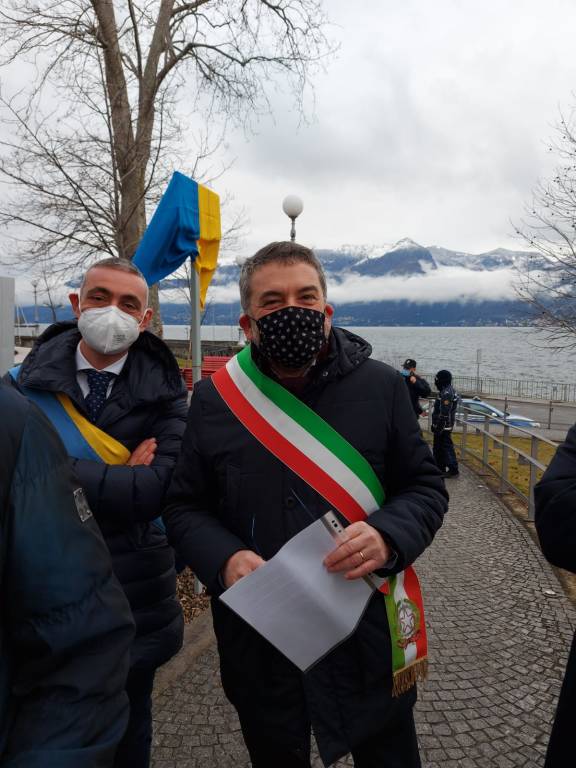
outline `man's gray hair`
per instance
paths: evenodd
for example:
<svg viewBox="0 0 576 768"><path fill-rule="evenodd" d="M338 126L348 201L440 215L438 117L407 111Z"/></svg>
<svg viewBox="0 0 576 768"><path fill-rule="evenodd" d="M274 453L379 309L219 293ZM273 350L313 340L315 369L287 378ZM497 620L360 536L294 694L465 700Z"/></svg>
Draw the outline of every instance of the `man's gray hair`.
<svg viewBox="0 0 576 768"><path fill-rule="evenodd" d="M82 296L87 276L92 269L97 268L115 269L121 271L133 274L142 279L146 286L146 306L148 303L148 298L149 292L147 282L141 270L128 259L112 257L109 257L98 261L91 265L86 271L83 276L79 290L80 297Z"/></svg>
<svg viewBox="0 0 576 768"><path fill-rule="evenodd" d="M321 263L310 248L290 241L271 242L243 263L241 270L239 284L241 305L244 312L248 312L251 298L251 278L255 271L269 263L277 262L287 265L298 263L307 263L317 271L324 299L327 295L327 286L324 272Z"/></svg>

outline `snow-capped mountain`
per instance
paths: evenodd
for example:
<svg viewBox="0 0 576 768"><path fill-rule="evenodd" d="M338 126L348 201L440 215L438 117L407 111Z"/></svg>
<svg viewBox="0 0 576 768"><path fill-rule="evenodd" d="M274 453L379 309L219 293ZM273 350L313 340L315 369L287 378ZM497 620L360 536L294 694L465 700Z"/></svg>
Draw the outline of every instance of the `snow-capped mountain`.
<svg viewBox="0 0 576 768"><path fill-rule="evenodd" d="M479 254L470 254L463 252L450 250L436 246L429 246L428 249L437 264L445 266L458 266L476 271L483 270L491 270L509 267L516 268L526 259L535 255L525 251L513 251L502 248Z"/></svg>
<svg viewBox="0 0 576 768"><path fill-rule="evenodd" d="M397 243L380 256L373 256L360 260L352 267L352 271L359 274L375 276L386 275L399 276L421 275L438 268L432 255L428 249L407 238Z"/></svg>
<svg viewBox="0 0 576 768"><path fill-rule="evenodd" d="M328 283L328 300L336 307L335 322L345 325L498 325L530 322L531 307L519 300L515 286L524 261L529 260L531 267L549 268L539 254L500 248L477 255L436 246L423 246L407 237L391 245L344 245L336 249L315 248L315 252L323 265ZM240 315L238 284L241 259L230 263L220 263L208 290L206 323L232 325ZM177 274L160 283L162 319L167 324L189 322L190 310L186 292L187 280ZM49 318L40 307L41 322L47 322ZM69 317L71 313L61 310L59 317Z"/></svg>
<svg viewBox="0 0 576 768"><path fill-rule="evenodd" d="M529 315L529 308L518 299L514 285L523 261L530 257L533 265L539 257L524 251L514 251L501 248L476 255L435 246L423 246L409 238L405 238L392 245L344 245L337 249L314 249L326 273L330 299L336 308L336 319L343 318L348 325L377 324L446 324L502 324L510 322L523 322ZM239 263L220 264L213 279L208 296L211 322L229 322L237 307ZM170 305L175 313L182 300L177 298L178 278L171 278L161 283L163 315ZM186 314L186 306L177 311Z"/></svg>

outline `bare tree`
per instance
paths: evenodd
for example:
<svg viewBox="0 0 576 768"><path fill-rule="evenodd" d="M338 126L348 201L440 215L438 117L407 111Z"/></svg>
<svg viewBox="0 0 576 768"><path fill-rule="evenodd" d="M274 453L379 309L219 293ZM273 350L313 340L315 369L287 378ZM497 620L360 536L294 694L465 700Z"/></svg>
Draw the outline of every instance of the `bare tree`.
<svg viewBox="0 0 576 768"><path fill-rule="evenodd" d="M68 305L66 298L66 293L62 288L62 284L57 275L55 275L44 265L41 270L41 288L40 293L45 297L41 304L50 310L52 322L57 322L57 310Z"/></svg>
<svg viewBox="0 0 576 768"><path fill-rule="evenodd" d="M549 148L560 160L551 180L539 184L534 191L532 205L527 208L525 218L515 231L530 247L531 255L525 258L519 268L517 287L519 295L533 307L535 323L543 332L547 345L556 348L576 348L576 139L574 113L568 118L562 115L556 130L557 137Z"/></svg>
<svg viewBox="0 0 576 768"><path fill-rule="evenodd" d="M0 96L7 130L0 144L0 175L9 187L10 199L0 210L0 223L11 225L20 258L48 257L56 268L82 265L101 254L131 258L144 232L147 216L174 168L214 177L215 170L203 165L223 137L227 121L243 122L268 107L269 84L279 76L289 83L300 105L310 74L329 50L321 0L140 0L59 0L8 0L0 3L0 31L5 65L28 62L34 79L30 88ZM199 132L219 116L223 128L200 141L194 163L181 163L191 142L187 126L192 120Z"/></svg>

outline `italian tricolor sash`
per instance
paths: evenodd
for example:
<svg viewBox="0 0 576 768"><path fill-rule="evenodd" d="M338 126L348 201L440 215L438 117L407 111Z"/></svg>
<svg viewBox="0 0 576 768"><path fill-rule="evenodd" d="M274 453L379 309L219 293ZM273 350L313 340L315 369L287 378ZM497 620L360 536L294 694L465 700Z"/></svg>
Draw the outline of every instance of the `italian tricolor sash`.
<svg viewBox="0 0 576 768"><path fill-rule="evenodd" d="M260 443L322 496L350 522L362 521L383 505L385 496L382 484L367 460L344 438L316 413L286 389L262 373L253 362L250 349L246 347L211 377L214 385L232 412ZM385 580L380 589L385 602L392 643L393 693L399 696L427 674L427 641L422 598L417 576L413 568L409 568Z"/></svg>

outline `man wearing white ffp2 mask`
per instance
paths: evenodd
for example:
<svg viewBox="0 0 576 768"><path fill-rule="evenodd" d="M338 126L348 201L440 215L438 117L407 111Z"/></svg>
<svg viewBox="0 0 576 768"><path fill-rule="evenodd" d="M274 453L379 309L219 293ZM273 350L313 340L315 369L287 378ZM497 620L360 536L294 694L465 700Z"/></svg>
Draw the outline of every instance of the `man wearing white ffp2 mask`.
<svg viewBox="0 0 576 768"><path fill-rule="evenodd" d="M86 344L92 349L103 355L114 355L119 352L123 353L135 342L140 333L140 325L137 319L127 314L113 305L82 311L78 320L78 328Z"/></svg>
<svg viewBox="0 0 576 768"><path fill-rule="evenodd" d="M131 665L126 688L130 703L129 726L115 756L114 768L148 768L152 733L151 694L156 668L172 657L181 647L183 628L182 612L175 595L176 581L173 552L157 519L162 510L164 494L178 454L186 420L187 404L186 392L176 360L164 342L146 330L153 313L148 307L148 288L141 272L128 261L108 258L88 269L78 293L69 295L77 322L55 323L44 332L16 374L16 385L32 399L39 389L50 403L57 417L63 400L67 413L89 444L90 454L74 432L74 441L67 442L65 429L71 427L64 417L59 431L68 449L72 466L111 553L114 570L128 597L136 624L136 635L131 651Z"/></svg>
<svg viewBox="0 0 576 768"><path fill-rule="evenodd" d="M126 271L105 266L101 262L86 272L79 294L70 294L70 300L75 314L78 319L78 328L83 338L80 347L81 351L90 361L96 369L101 370L117 361L137 339L141 332L147 328L152 318L152 310L147 307L148 297L148 287L136 268L130 265L134 271Z"/></svg>

